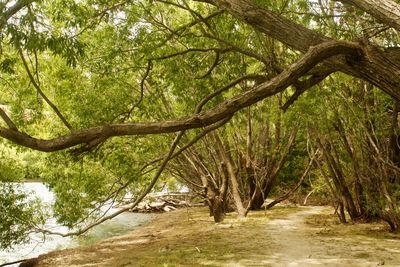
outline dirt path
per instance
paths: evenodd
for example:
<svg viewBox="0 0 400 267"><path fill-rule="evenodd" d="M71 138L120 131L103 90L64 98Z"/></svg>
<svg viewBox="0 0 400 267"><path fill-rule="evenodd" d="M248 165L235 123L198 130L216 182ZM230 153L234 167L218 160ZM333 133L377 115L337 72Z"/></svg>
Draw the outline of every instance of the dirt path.
<svg viewBox="0 0 400 267"><path fill-rule="evenodd" d="M323 209L319 207L312 207L300 211L293 214L291 214L284 219L275 219L268 222L266 226L274 244L278 247L278 251L268 260L264 263L273 264L278 264L294 266L305 265L309 265L314 263L313 255L317 249L315 241L310 238L310 229L305 225L304 220L307 216L317 214Z"/></svg>
<svg viewBox="0 0 400 267"><path fill-rule="evenodd" d="M400 236L391 234L382 230L383 225L335 225L336 218L332 217L332 209L320 207L306 207L296 208L278 207L268 211L253 212L244 220L237 220L235 214L230 214L222 224L215 224L207 216L207 209L193 209L161 214L147 226L126 235L106 240L90 247L66 250L45 255L40 258L39 267L62 266L78 267L87 266L105 267L134 266L219 266L233 267L238 266L338 266L342 267L365 266L400 266ZM312 224L305 222L315 216L319 221Z"/></svg>
<svg viewBox="0 0 400 267"><path fill-rule="evenodd" d="M371 238L361 235L341 235L337 236L329 234L329 229L324 227L314 227L305 223L305 219L309 216L327 212L327 208L319 207L306 207L299 211L289 215L284 219L279 219L271 220L266 226L274 243L278 249L274 254L268 257L263 263L274 266L361 266L378 266L382 265L391 266L400 266L400 240L391 239L381 239Z"/></svg>

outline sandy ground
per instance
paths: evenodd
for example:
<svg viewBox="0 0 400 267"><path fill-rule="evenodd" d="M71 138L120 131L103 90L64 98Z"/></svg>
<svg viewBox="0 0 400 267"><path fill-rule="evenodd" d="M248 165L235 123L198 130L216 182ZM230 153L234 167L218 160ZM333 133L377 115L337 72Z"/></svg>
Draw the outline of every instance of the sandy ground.
<svg viewBox="0 0 400 267"><path fill-rule="evenodd" d="M298 212L291 214L284 219L278 219L270 221L267 226L270 230L273 241L277 246L280 249L272 255L266 260L262 262L266 265L277 266L360 266L375 266L384 265L386 260L387 265L400 266L400 239L385 240L373 238L361 235L337 236L320 234L326 231L330 232L327 228L313 227L305 223L305 218L311 215L317 215L327 210L321 207L310 207ZM384 247L386 242L391 243L387 249ZM380 252L377 252L378 247L384 248ZM391 249L390 247L396 247L399 249Z"/></svg>
<svg viewBox="0 0 400 267"><path fill-rule="evenodd" d="M39 258L39 267L58 266L192 266L349 266L400 266L400 236L388 233L384 225L376 224L338 225L330 208L317 207L285 208L279 207L266 212L252 212L245 220L237 220L234 214L229 215L223 224L216 224L208 217L205 209L193 209L161 214L146 226L127 235L109 239L90 247L65 250L44 255Z"/></svg>

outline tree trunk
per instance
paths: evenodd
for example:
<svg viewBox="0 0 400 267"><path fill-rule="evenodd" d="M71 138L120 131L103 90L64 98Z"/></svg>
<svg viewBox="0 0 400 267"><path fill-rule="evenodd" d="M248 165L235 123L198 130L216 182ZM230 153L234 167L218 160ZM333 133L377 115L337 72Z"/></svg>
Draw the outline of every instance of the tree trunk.
<svg viewBox="0 0 400 267"><path fill-rule="evenodd" d="M225 202L223 199L216 195L213 196L215 197L209 197L209 205L210 213L213 217L215 222L218 223L223 221L225 217Z"/></svg>
<svg viewBox="0 0 400 267"><path fill-rule="evenodd" d="M325 36L296 23L272 11L259 7L255 1L247 0L206 0L211 3L226 11L236 18L249 24L272 38L277 40L294 49L304 53L313 46L332 40ZM394 48L383 50L372 46L365 42L361 42L367 55L366 59L351 60L341 57L335 57L325 61L321 69L327 68L333 71L339 70L354 77L362 78L381 89L396 99L400 100L400 71L398 62L400 58L400 49ZM398 9L400 5L393 1L377 0L370 0L357 2L366 2L369 10L375 9L377 7L368 2L376 2L389 3L396 8L390 10L398 16L399 14ZM383 16L390 18L386 10Z"/></svg>
<svg viewBox="0 0 400 267"><path fill-rule="evenodd" d="M346 183L343 173L340 166L340 162L334 157L337 157L337 153L332 145L327 141L325 139L324 141L320 135L317 142L322 152L326 162L334 184L337 189L341 199L342 199L345 206L352 220L359 219L360 215L354 203L353 198ZM330 153L334 150L333 152L334 156Z"/></svg>

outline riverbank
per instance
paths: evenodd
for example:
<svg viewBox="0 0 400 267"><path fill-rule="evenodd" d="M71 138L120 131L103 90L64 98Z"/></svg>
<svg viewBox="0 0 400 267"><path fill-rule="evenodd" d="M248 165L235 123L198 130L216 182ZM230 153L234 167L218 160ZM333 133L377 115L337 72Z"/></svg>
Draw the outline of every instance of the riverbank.
<svg viewBox="0 0 400 267"><path fill-rule="evenodd" d="M40 233L31 233L29 236L31 242L15 245L11 250L0 250L0 266L5 263L12 262L35 257L42 254L59 249L86 246L91 245L105 239L125 234L142 225L153 218L154 214L150 213L140 213L124 212L124 213L93 228L85 236L79 237L70 237L52 236L48 235L44 236ZM38 198L45 204L50 205L54 202L54 196L47 186L39 182L27 182L18 184L22 191L29 193ZM49 218L46 222L44 228L56 232L67 233L68 229L57 223L55 218ZM109 214L117 210L113 208L108 210ZM9 267L15 267L19 265L15 264Z"/></svg>
<svg viewBox="0 0 400 267"><path fill-rule="evenodd" d="M277 207L267 212L262 211L250 213L248 218L238 221L233 214L229 214L223 224L216 224L208 217L206 208L190 208L167 213L159 214L145 226L125 235L105 240L95 245L49 253L40 257L37 266L41 267L58 266L218 266L317 266L323 264L327 266L400 266L400 236L387 233L384 224L362 225L337 225L331 209L323 207Z"/></svg>

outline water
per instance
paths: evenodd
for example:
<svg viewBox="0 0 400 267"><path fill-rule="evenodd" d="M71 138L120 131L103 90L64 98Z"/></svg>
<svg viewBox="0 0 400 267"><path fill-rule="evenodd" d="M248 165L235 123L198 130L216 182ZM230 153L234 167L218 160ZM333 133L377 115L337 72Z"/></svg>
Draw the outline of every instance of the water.
<svg viewBox="0 0 400 267"><path fill-rule="evenodd" d="M47 235L45 241L41 234L32 235L33 242L27 244L15 246L11 251L0 250L0 263L15 261L22 259L35 257L41 254L60 249L92 244L100 240L126 233L139 226L151 219L153 215L149 214L134 213L126 212L91 229L88 233L83 236L73 238L69 237L51 236ZM55 200L53 195L44 184L37 182L33 182L31 183L24 183L23 188L28 191L33 191L44 203L50 203ZM46 228L53 231L62 232L67 232L67 228L58 225L53 218L46 223Z"/></svg>

